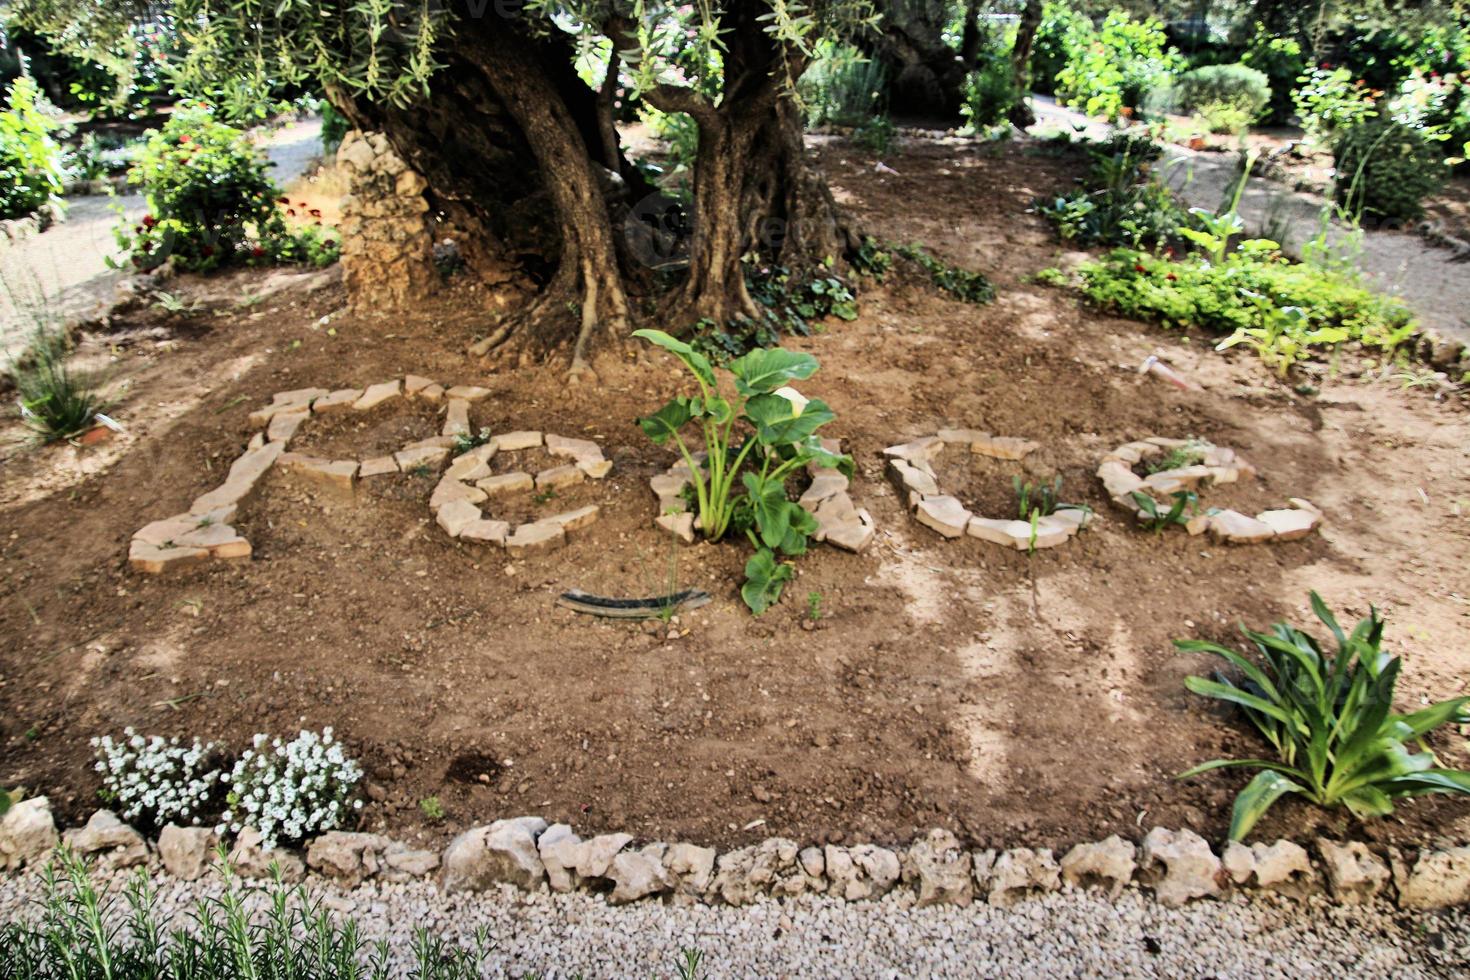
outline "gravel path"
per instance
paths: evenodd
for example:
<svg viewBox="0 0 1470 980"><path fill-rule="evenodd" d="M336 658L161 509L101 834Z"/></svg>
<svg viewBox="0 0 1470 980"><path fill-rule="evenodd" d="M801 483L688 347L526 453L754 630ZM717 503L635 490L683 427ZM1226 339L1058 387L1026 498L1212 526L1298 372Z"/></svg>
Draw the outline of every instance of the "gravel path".
<svg viewBox="0 0 1470 980"><path fill-rule="evenodd" d="M108 268L105 259L116 251L112 230L118 219L114 206L121 205L129 220L137 220L145 211L143 196L132 194L118 197L92 196L67 198L67 218L42 233L0 253L0 273L7 287L0 290L0 365L27 341L34 325L24 312L30 305L43 304L59 319L85 314L111 298L121 273ZM313 118L274 130L260 141L271 164L273 179L283 187L303 173L320 151L320 119Z"/></svg>
<svg viewBox="0 0 1470 980"><path fill-rule="evenodd" d="M1450 251L1432 246L1414 233L1388 230L1366 230L1355 263L1377 290L1400 297L1417 315L1423 326L1470 343L1470 266L1449 261ZM1286 228L1282 243L1293 253L1318 234L1324 201L1319 196L1293 192L1281 183L1260 178L1250 179L1239 208L1250 234L1261 234L1269 227ZM1166 146L1169 157L1179 162L1168 178L1180 191L1187 205L1220 211L1227 188L1235 177L1236 155L1194 151L1171 144ZM1058 105L1049 97L1032 97L1038 121L1031 131L1037 135L1076 130L1095 138L1106 138L1113 128L1103 121L1089 118ZM1328 238L1341 246L1348 238L1346 228L1334 222Z"/></svg>
<svg viewBox="0 0 1470 980"><path fill-rule="evenodd" d="M1090 894L1062 891L1000 911L986 906L913 908L913 893L896 893L877 903L850 903L823 897L766 902L745 908L640 904L612 908L599 897L520 893L509 888L477 895L443 897L428 883L370 884L348 893L327 889L320 892L329 907L356 915L368 942L384 936L401 955L418 926L467 942L477 927L486 927L495 945L486 976L672 977L682 950L701 950L708 978L739 977L1250 977L1452 977L1470 972L1470 923L1465 910L1404 915L1387 906L1356 908L1264 897L1197 904L1169 911L1132 889L1115 904ZM187 911L199 898L219 895L219 879L188 882L158 877L160 907ZM38 877L28 875L0 888L0 922L31 916L41 891Z"/></svg>

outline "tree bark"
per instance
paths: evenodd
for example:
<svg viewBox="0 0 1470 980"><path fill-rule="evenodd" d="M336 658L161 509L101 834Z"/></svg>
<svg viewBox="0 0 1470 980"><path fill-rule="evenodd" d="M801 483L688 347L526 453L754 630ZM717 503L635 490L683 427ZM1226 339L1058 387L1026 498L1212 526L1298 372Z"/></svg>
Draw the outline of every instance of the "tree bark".
<svg viewBox="0 0 1470 980"><path fill-rule="evenodd" d="M1043 14L1043 0L1027 0L1022 12L1011 57L1015 95L1015 101L1009 113L1009 121L1018 128L1024 130L1036 122L1035 114L1028 100L1031 86L1031 63L1035 40Z"/></svg>

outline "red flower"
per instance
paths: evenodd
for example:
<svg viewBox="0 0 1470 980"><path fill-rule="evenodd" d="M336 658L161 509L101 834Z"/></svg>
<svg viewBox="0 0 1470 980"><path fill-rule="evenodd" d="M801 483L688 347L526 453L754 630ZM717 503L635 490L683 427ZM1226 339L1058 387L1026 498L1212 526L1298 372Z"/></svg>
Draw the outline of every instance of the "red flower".
<svg viewBox="0 0 1470 980"><path fill-rule="evenodd" d="M188 134L184 134L179 137L179 144L187 144L191 142L191 136Z"/></svg>
<svg viewBox="0 0 1470 980"><path fill-rule="evenodd" d="M1166 275L1166 279L1171 282L1177 280L1177 276L1171 272Z"/></svg>
<svg viewBox="0 0 1470 980"><path fill-rule="evenodd" d="M258 246L253 247L251 253L252 257L257 258L263 257L266 253L264 247Z"/></svg>
<svg viewBox="0 0 1470 980"><path fill-rule="evenodd" d="M288 216L292 216L292 217L296 216L296 211L292 208L288 208L286 212Z"/></svg>
<svg viewBox="0 0 1470 980"><path fill-rule="evenodd" d="M290 201L288 197L280 197L276 199L276 203L283 205L289 205Z"/></svg>
<svg viewBox="0 0 1470 980"><path fill-rule="evenodd" d="M1143 273L1147 271L1145 266L1141 263L1136 263L1134 268L1136 272Z"/></svg>
<svg viewBox="0 0 1470 980"><path fill-rule="evenodd" d="M158 220L152 215L145 215L142 219L142 225L147 228L151 228L155 226Z"/></svg>
<svg viewBox="0 0 1470 980"><path fill-rule="evenodd" d="M1174 258L1175 254L1173 247L1166 247L1165 252L1166 257L1170 259Z"/></svg>

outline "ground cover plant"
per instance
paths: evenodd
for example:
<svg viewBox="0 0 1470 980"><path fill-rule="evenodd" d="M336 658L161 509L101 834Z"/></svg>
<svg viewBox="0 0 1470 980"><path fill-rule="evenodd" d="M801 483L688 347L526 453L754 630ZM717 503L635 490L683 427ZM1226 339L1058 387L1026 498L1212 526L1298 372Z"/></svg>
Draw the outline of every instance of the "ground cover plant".
<svg viewBox="0 0 1470 980"><path fill-rule="evenodd" d="M686 343L658 330L640 330L634 334L675 355L690 372L700 392L696 397L678 396L652 415L638 420L641 428L657 446L673 441L689 471L694 490L700 531L707 540L719 541L731 530L745 535L757 551L746 564L742 598L757 615L779 600L783 587L793 574L791 566L776 556L794 557L805 553L810 535L818 529L815 518L788 497L787 483L798 471L811 463L852 474L852 458L824 450L818 430L836 417L823 400L803 397L789 383L811 378L818 368L817 359L808 354L790 352L778 347L758 348L727 363L718 373L707 357ZM697 424L703 451L692 450L681 433L689 424Z"/></svg>
<svg viewBox="0 0 1470 980"><path fill-rule="evenodd" d="M1443 725L1470 723L1470 697L1451 698L1406 714L1396 713L1392 704L1403 661L1382 649L1384 621L1375 608L1349 632L1345 633L1315 591L1310 597L1314 613L1332 635L1327 642L1282 622L1267 633L1244 629L1260 663L1219 644L1197 640L1175 641L1181 651L1217 654L1237 669L1242 678L1190 676L1185 683L1191 692L1237 705L1275 751L1276 758L1224 759L1201 764L1180 775L1182 779L1229 766L1260 770L1234 800L1230 838L1242 840L1276 801L1286 794L1300 795L1323 807L1344 806L1361 819L1392 814L1396 800L1432 794L1470 794L1470 773L1443 768L1430 750L1413 751L1411 746L1423 746L1423 738Z"/></svg>
<svg viewBox="0 0 1470 980"><path fill-rule="evenodd" d="M147 827L161 827L169 823L198 824L211 815L212 804L218 803L224 774L217 766L220 746L195 739L185 745L177 738L145 737L127 727L119 740L104 736L90 740L97 755L96 770L101 775L102 787L98 795L126 821L142 821Z"/></svg>

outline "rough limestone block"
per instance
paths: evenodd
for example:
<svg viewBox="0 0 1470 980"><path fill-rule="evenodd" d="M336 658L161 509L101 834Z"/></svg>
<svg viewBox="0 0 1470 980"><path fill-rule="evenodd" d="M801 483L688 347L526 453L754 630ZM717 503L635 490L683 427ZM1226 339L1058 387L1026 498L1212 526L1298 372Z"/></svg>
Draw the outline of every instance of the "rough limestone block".
<svg viewBox="0 0 1470 980"><path fill-rule="evenodd" d="M481 510L466 499L453 499L444 503L437 509L436 520L440 527L451 537L458 537L466 528L482 519Z"/></svg>
<svg viewBox="0 0 1470 980"><path fill-rule="evenodd" d="M1217 540L1233 544L1251 544L1269 541L1275 536L1275 532L1271 526L1255 518L1227 509L1211 515L1208 527L1210 534Z"/></svg>
<svg viewBox="0 0 1470 980"><path fill-rule="evenodd" d="M289 442L301 425L308 417L309 413L305 408L301 408L279 413L272 417L266 431L266 438L268 442Z"/></svg>
<svg viewBox="0 0 1470 980"><path fill-rule="evenodd" d="M445 395L445 388L440 384L434 383L419 391L417 395L418 399L431 404L437 404L442 401Z"/></svg>
<svg viewBox="0 0 1470 980"><path fill-rule="evenodd" d="M910 492L925 496L940 496L940 491L937 482L932 475L915 467L903 459L895 458L889 460L888 471L901 496L907 496Z"/></svg>
<svg viewBox="0 0 1470 980"><path fill-rule="evenodd" d="M537 448L543 445L542 433L538 431L517 431L498 435L494 439L500 451L514 451Z"/></svg>
<svg viewBox="0 0 1470 980"><path fill-rule="evenodd" d="M473 454L467 453L456 458L445 473L446 478L468 482L472 482L489 478L492 474L489 464Z"/></svg>
<svg viewBox="0 0 1470 980"><path fill-rule="evenodd" d="M962 445L968 448L978 441L990 438L990 434L979 430L966 428L943 428L938 431L937 437L947 445Z"/></svg>
<svg viewBox="0 0 1470 980"><path fill-rule="evenodd" d="M411 399L422 396L423 391L436 384L432 379L412 374L405 377L403 383L403 392L405 396Z"/></svg>
<svg viewBox="0 0 1470 980"><path fill-rule="evenodd" d="M686 544L692 544L695 539L693 526L694 522L694 514L688 511L679 513L665 513L657 517L655 521L656 526L678 538Z"/></svg>
<svg viewBox="0 0 1470 980"><path fill-rule="evenodd" d="M463 400L469 402L477 402L486 398L492 393L490 389L472 385L458 385L448 389L445 396L451 400Z"/></svg>
<svg viewBox="0 0 1470 980"><path fill-rule="evenodd" d="M513 559L558 549L565 545L566 537L565 530L559 525L549 523L536 522L521 525L506 539L505 546Z"/></svg>
<svg viewBox="0 0 1470 980"><path fill-rule="evenodd" d="M272 404L249 415L250 424L257 427L267 424L275 414L286 411L307 409L315 399L329 395L327 389L317 388L305 388L274 394Z"/></svg>
<svg viewBox="0 0 1470 980"><path fill-rule="evenodd" d="M958 499L948 495L932 496L919 501L916 510L916 517L919 523L931 528L947 538L957 538L964 534L972 516Z"/></svg>
<svg viewBox="0 0 1470 980"><path fill-rule="evenodd" d="M600 480L606 477L613 467L613 461L601 458L596 459L588 458L582 458L575 463L576 467L592 479Z"/></svg>
<svg viewBox="0 0 1470 980"><path fill-rule="evenodd" d="M576 460L585 458L600 459L604 456L602 450L597 443L587 440L566 437L547 432L544 436L544 443L548 453L554 456L567 457Z"/></svg>
<svg viewBox="0 0 1470 980"><path fill-rule="evenodd" d="M430 509L437 513L440 508L450 503L458 501L476 505L485 501L487 497L484 491L445 476L437 485L430 498Z"/></svg>
<svg viewBox="0 0 1470 980"><path fill-rule="evenodd" d="M1136 847L1114 834L1101 842L1077 844L1061 859L1061 872L1063 880L1073 887L1081 889L1100 886L1106 888L1111 899L1116 900L1130 882L1136 868Z"/></svg>
<svg viewBox="0 0 1470 980"><path fill-rule="evenodd" d="M1363 843L1356 841L1340 843L1318 837L1316 844L1333 897L1341 904L1362 904L1372 901L1388 884L1392 877L1389 867Z"/></svg>
<svg viewBox="0 0 1470 980"><path fill-rule="evenodd" d="M190 507L190 514L201 514L237 504L252 490L260 478L283 454L285 447L283 443L267 443L256 449L248 450L232 464L226 482L218 488L197 498Z"/></svg>
<svg viewBox="0 0 1470 980"><path fill-rule="evenodd" d="M569 533L581 530L596 522L600 515L600 507L596 505L589 505L576 510L543 518L540 523L557 524Z"/></svg>
<svg viewBox="0 0 1470 980"><path fill-rule="evenodd" d="M350 408L361 398L364 393L362 389L341 389L333 392L314 401L311 405L311 412L318 414L344 410Z"/></svg>
<svg viewBox="0 0 1470 980"><path fill-rule="evenodd" d="M489 519L480 519L464 527L457 536L461 540L503 546L511 530L510 524L505 521Z"/></svg>
<svg viewBox="0 0 1470 980"><path fill-rule="evenodd" d="M400 472L397 461L391 456L387 456L365 460L360 464L359 473L359 478L365 478L382 475L395 474Z"/></svg>
<svg viewBox="0 0 1470 980"><path fill-rule="evenodd" d="M136 571L148 574L161 574L187 567L209 560L210 554L206 548L191 548L163 547L135 539L131 542L129 552L129 565Z"/></svg>
<svg viewBox="0 0 1470 980"><path fill-rule="evenodd" d="M350 493L354 487L358 466L356 460L329 460L296 453L285 453L280 458L279 463L283 469L299 476L309 482L334 491Z"/></svg>
<svg viewBox="0 0 1470 980"><path fill-rule="evenodd" d="M471 431L469 416L469 401L462 398L450 397L447 402L446 418L442 431L445 436L469 435Z"/></svg>
<svg viewBox="0 0 1470 980"><path fill-rule="evenodd" d="M1256 519L1270 527L1278 540L1287 541L1303 538L1311 534L1321 523L1321 515L1304 509L1280 509L1264 511L1257 515Z"/></svg>
<svg viewBox="0 0 1470 980"><path fill-rule="evenodd" d="M943 450L945 444L938 436L930 436L902 444L885 448L882 453L886 456L903 459L912 462L919 460L927 461Z"/></svg>
<svg viewBox="0 0 1470 980"><path fill-rule="evenodd" d="M356 401L352 406L355 410L364 411L374 408L401 395L401 380L395 379L391 381L372 385L366 388L361 398Z"/></svg>
<svg viewBox="0 0 1470 980"><path fill-rule="evenodd" d="M838 470L826 468L820 468L813 471L811 483L798 500L799 505L809 512L814 512L822 502L847 490L850 484L848 477Z"/></svg>
<svg viewBox="0 0 1470 980"><path fill-rule="evenodd" d="M416 448L406 448L394 454L394 459L399 469L403 472L408 472L421 467L437 468L448 458L449 452L448 447L438 446L423 446Z"/></svg>
<svg viewBox="0 0 1470 980"><path fill-rule="evenodd" d="M1177 907L1195 898L1219 896L1220 892L1219 877L1223 866L1203 838L1189 830L1174 831L1156 827L1145 836L1140 853L1140 867L1146 882L1154 887L1159 903L1169 907Z"/></svg>
<svg viewBox="0 0 1470 980"><path fill-rule="evenodd" d="M490 477L479 481L475 484L479 489L491 497L502 496L517 492L528 492L534 489L534 480L530 474L522 472L513 472Z"/></svg>
<svg viewBox="0 0 1470 980"><path fill-rule="evenodd" d="M970 451L974 454L1005 460L1020 460L1039 448L1039 443L1019 438L993 436L985 438L978 439L971 444Z"/></svg>
<svg viewBox="0 0 1470 980"><path fill-rule="evenodd" d="M173 546L181 548L203 548L209 551L212 557L219 559L237 559L248 558L252 552L251 544L237 533L234 528L226 524L210 524L186 533L174 539Z"/></svg>
<svg viewBox="0 0 1470 980"><path fill-rule="evenodd" d="M680 496L690 480L686 470L680 473L670 472L658 475L650 479L650 487L655 494L661 498Z"/></svg>
<svg viewBox="0 0 1470 980"><path fill-rule="evenodd" d="M1429 909L1446 908L1470 903L1470 847L1459 847L1446 850L1422 854L1400 883L1398 900L1401 907L1413 909Z"/></svg>
<svg viewBox="0 0 1470 980"><path fill-rule="evenodd" d="M1120 462L1106 461L1097 469L1097 475L1102 481L1109 497L1126 505L1131 504L1129 499L1130 493L1145 489L1145 482L1126 465Z"/></svg>
<svg viewBox="0 0 1470 980"><path fill-rule="evenodd" d="M858 521L843 523L827 531L824 538L827 543L854 553L863 553L874 540L876 533L875 523L870 513L865 509L859 509L857 513Z"/></svg>
<svg viewBox="0 0 1470 980"><path fill-rule="evenodd" d="M559 490L583 482L587 476L574 465L564 465L537 472L535 479L535 486L538 491Z"/></svg>

